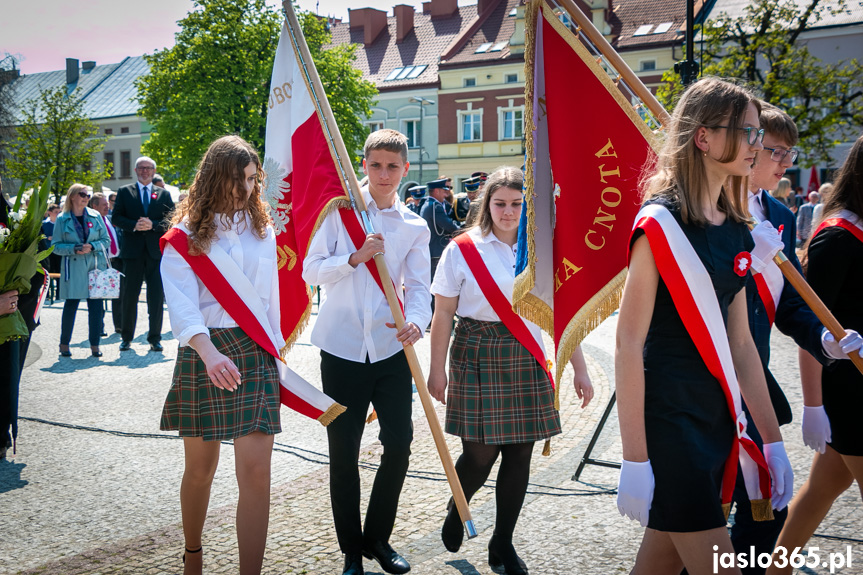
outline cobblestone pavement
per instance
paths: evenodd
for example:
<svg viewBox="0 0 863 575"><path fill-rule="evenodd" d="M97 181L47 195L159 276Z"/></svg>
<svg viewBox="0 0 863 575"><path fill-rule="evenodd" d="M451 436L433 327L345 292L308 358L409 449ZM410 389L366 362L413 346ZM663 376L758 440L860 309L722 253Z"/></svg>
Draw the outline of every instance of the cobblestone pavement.
<svg viewBox="0 0 863 575"><path fill-rule="evenodd" d="M19 453L0 463L0 504L3 527L0 539L0 574L180 574L182 542L178 493L183 461L182 442L158 429L160 410L169 384L177 347L170 331L164 335L165 353L147 352L145 305L141 306L133 352L118 353L119 335L104 339L102 359L90 358L86 335L86 312L80 313L73 338L73 358L57 357L61 302L45 308L42 326L36 331L21 386ZM571 478L612 392L614 318L593 332L584 345L597 394L590 406L580 410L571 386L562 388L563 435L554 438L551 457L534 454L530 487L514 542L534 575L566 573L607 574L629 572L643 532L638 525L619 516L614 501L617 470L588 465L578 483ZM264 573L341 573L342 557L335 538L329 504L326 435L321 425L282 409L283 433L277 436L273 457L271 518ZM494 522L494 484L492 480L475 496L471 507L480 536L452 555L445 550L438 536L449 492L419 401L415 394L416 441L391 543L409 559L416 574L489 575L486 547ZM205 570L209 573L236 573L237 550L233 519L237 496L231 445L223 446L204 535ZM835 571L842 574L863 573L860 493L854 486L834 506L818 533L839 539L817 538L810 541L824 553L851 549L854 567ZM786 337L774 336L772 370L790 397L797 415L802 411L794 346ZM806 477L811 458L796 423L783 429L798 488ZM308 343L309 329L290 354L289 363L310 381L319 384L319 352ZM363 492L367 497L380 455L377 422L366 430L361 457ZM620 447L615 410L592 454L597 458L620 461ZM423 366L429 365L427 337L416 347ZM368 573L381 573L376 563L365 561ZM459 453L457 441L447 438L454 457ZM803 569L800 573L828 573Z"/></svg>

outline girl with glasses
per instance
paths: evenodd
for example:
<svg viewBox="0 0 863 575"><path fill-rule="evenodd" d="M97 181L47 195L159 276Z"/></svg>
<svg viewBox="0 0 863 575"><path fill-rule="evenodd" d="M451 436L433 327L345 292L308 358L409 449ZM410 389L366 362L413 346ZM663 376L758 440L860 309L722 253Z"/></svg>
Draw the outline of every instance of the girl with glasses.
<svg viewBox="0 0 863 575"><path fill-rule="evenodd" d="M767 391L763 369L750 332L744 288L754 244L746 224L747 181L757 151L762 150L758 101L745 89L718 79L706 78L689 87L675 109L653 170L642 184L644 203L633 228L628 275L623 293L617 329L616 384L623 455L617 502L620 512L647 527L632 573L680 573L684 567L693 575L714 573L713 554L734 551L725 525L739 463L746 463L746 482L756 515L766 519L771 513L771 477L773 481L773 507L785 507L794 482ZM765 442L765 458L746 434L740 395L744 396ZM735 566L721 573L741 573Z"/></svg>

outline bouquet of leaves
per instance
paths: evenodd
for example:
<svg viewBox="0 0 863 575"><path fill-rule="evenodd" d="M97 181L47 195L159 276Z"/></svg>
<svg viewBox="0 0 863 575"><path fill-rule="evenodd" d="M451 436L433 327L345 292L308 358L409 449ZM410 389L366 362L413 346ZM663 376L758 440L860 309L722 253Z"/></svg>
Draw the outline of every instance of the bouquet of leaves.
<svg viewBox="0 0 863 575"><path fill-rule="evenodd" d="M46 211L50 195L51 177L50 173L36 193L35 188L25 213L20 211L23 194L19 192L14 207L9 214L7 227L0 224L0 294L15 289L21 294L28 293L31 287L31 278L38 272L45 273L40 262L51 253L53 247L39 252L39 241L44 238L41 227L43 215ZM17 309L10 314L0 316L0 344L12 339L27 337L29 332L21 311Z"/></svg>

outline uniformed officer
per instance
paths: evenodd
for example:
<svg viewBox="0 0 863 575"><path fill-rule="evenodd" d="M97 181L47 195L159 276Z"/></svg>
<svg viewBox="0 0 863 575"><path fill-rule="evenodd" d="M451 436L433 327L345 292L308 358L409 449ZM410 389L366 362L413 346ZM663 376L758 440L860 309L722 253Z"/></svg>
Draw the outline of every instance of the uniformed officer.
<svg viewBox="0 0 863 575"><path fill-rule="evenodd" d="M428 195L420 210L420 214L427 222L431 235L429 247L431 259L431 277L433 278L439 260L443 250L449 242L454 232L460 229L460 224L448 216L445 209L444 204L450 190L446 183L446 179L442 178L427 183Z"/></svg>

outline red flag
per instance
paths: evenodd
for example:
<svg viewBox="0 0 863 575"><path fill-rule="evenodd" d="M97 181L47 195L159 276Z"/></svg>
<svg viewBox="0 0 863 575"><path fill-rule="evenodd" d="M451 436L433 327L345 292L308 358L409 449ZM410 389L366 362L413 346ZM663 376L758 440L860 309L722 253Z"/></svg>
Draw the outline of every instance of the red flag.
<svg viewBox="0 0 863 575"><path fill-rule="evenodd" d="M349 204L311 94L308 88L286 23L282 30L274 63L267 121L264 194L276 231L281 312L281 330L286 340L283 355L307 324L311 308L311 292L302 278L302 262L311 238L329 211ZM296 29L295 33L302 39L302 32Z"/></svg>
<svg viewBox="0 0 863 575"><path fill-rule="evenodd" d="M817 170L815 166L812 166L810 176L807 194L811 192L816 192L820 189L820 184Z"/></svg>
<svg viewBox="0 0 863 575"><path fill-rule="evenodd" d="M640 206L639 177L651 157L652 133L603 68L546 3L532 2L528 8L526 61L528 70L526 102L529 140L527 148L527 267L517 276L513 299L518 312L553 334L556 348L556 380L560 378L571 354L589 332L618 308L625 276L627 251L631 226Z"/></svg>

